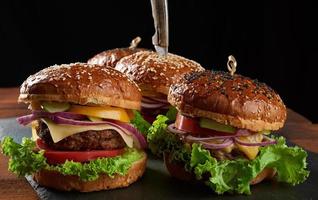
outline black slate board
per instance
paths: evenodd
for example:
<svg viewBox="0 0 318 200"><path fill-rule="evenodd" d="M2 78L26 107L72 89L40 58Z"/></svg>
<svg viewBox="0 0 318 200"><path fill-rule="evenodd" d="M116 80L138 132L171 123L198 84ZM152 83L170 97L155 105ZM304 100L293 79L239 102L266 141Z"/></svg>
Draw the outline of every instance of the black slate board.
<svg viewBox="0 0 318 200"><path fill-rule="evenodd" d="M309 152L309 168L311 172L310 176L306 182L295 187L277 182L265 182L252 187L252 195L247 196L243 195L231 195L227 194L222 196L218 196L205 186L192 183L183 182L170 177L163 165L162 161L156 159L149 154L147 169L143 177L138 181L129 187L124 189L119 189L108 191L104 191L88 193L68 192L62 192L45 188L40 186L34 182L31 176L26 177L29 182L41 199L49 200L54 199L62 200L65 199L117 199L169 199L233 199L237 200L244 199L272 199L284 200L301 199L318 199L318 154L316 154ZM23 136L30 137L31 133L29 128L22 127L17 124L14 118L0 120L0 139L9 134L12 137L17 141L20 142Z"/></svg>

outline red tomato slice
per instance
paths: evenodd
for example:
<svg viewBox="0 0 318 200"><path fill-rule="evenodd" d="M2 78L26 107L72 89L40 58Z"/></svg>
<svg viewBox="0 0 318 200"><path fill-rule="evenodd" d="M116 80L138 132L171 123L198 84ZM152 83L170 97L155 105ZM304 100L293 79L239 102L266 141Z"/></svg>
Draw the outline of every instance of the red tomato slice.
<svg viewBox="0 0 318 200"><path fill-rule="evenodd" d="M229 133L221 132L210 129L200 127L199 123L198 118L193 118L182 115L178 113L176 119L175 123L175 127L180 130L184 131L194 136L202 137L215 136L224 136L229 135Z"/></svg>
<svg viewBox="0 0 318 200"><path fill-rule="evenodd" d="M37 139L37 144L38 148L45 150L44 155L46 158L48 163L51 164L60 164L65 163L66 160L77 162L85 162L93 160L96 160L97 158L108 157L114 157L120 155L124 153L125 149L104 150L100 150L80 151L63 151L53 150L47 147L47 146L41 139Z"/></svg>

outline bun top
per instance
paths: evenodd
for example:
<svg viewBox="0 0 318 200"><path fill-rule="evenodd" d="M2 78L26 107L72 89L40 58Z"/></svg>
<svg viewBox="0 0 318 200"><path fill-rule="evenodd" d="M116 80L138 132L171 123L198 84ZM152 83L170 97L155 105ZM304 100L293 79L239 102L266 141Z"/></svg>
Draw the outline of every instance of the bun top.
<svg viewBox="0 0 318 200"><path fill-rule="evenodd" d="M100 53L96 55L90 59L88 61L89 64L95 64L103 66L113 67L114 68L119 60L124 57L135 53L140 51L144 51L147 49L139 48L117 48L115 49L107 50Z"/></svg>
<svg viewBox="0 0 318 200"><path fill-rule="evenodd" d="M167 56L163 57L159 55L155 52L146 51L142 51L123 58L116 65L115 69L122 72L126 74L129 78L137 83L141 89L143 96L157 97L158 96L167 95L169 90L170 85L176 81L185 73L192 71L203 71L204 69L201 65L194 61L187 59L183 57L172 54L168 54Z"/></svg>
<svg viewBox="0 0 318 200"><path fill-rule="evenodd" d="M141 97L140 90L136 84L127 78L127 76L111 68L104 67L82 63L74 63L70 64L56 65L44 69L28 77L21 86L20 91L19 101L28 103L34 101L47 101L68 102L76 104L87 105L112 106L120 107L130 109L140 109L140 105Z"/></svg>
<svg viewBox="0 0 318 200"><path fill-rule="evenodd" d="M226 72L216 71L207 71L201 72L193 72L185 75L179 82L172 85L169 92L168 99L169 103L177 108L182 114L194 117L203 117L212 119L222 123L231 125L240 128L245 128L253 131L272 130L276 130L282 127L286 119L286 108L281 98L275 91L265 84L237 74L233 76Z"/></svg>

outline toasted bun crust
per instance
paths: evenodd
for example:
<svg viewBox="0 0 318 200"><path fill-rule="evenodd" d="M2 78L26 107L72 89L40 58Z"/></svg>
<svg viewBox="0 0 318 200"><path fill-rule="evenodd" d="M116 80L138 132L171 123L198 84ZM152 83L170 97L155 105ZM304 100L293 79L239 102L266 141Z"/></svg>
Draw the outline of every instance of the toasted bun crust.
<svg viewBox="0 0 318 200"><path fill-rule="evenodd" d="M178 163L173 163L169 161L169 154L165 154L164 157L165 165L168 171L171 176L184 181L196 181L195 176L193 173L187 172L182 164ZM266 168L258 174L255 178L251 180L250 184L253 185L257 184L263 181L263 180L267 180L274 179L272 178L276 175L276 171L274 169L268 168Z"/></svg>
<svg viewBox="0 0 318 200"><path fill-rule="evenodd" d="M117 48L115 49L107 50L100 53L89 59L88 62L90 64L96 64L102 66L115 67L118 61L122 58L130 55L140 51L146 51L146 49L140 48Z"/></svg>
<svg viewBox="0 0 318 200"><path fill-rule="evenodd" d="M70 102L75 104L88 105L95 105L104 106L108 105L130 109L140 109L140 105L141 97L140 90L136 84L127 78L127 76L111 68L109 68L81 63L72 63L74 64L55 65L44 69L33 75L29 76L25 82L21 85L20 92L19 101L29 103L33 101L47 101Z"/></svg>
<svg viewBox="0 0 318 200"><path fill-rule="evenodd" d="M179 82L172 85L169 92L168 99L169 103L177 108L182 114L194 117L203 117L212 119L224 124L228 124L234 127L248 129L252 131L272 130L276 130L282 127L286 119L286 107L278 94L272 89L265 84L240 75L231 76L228 72L212 71L207 71L201 72L193 72L185 75Z"/></svg>
<svg viewBox="0 0 318 200"><path fill-rule="evenodd" d="M112 178L107 175L101 175L97 180L93 181L89 181L85 182L80 180L77 176L63 175L58 172L54 171L43 170L34 174L34 180L43 186L60 190L65 191L69 191L73 190L83 192L88 192L112 189L126 187L138 180L143 174L145 170L146 166L147 157L144 152L144 156L139 160L134 163L128 171L126 175L122 176L117 174Z"/></svg>
<svg viewBox="0 0 318 200"><path fill-rule="evenodd" d="M118 62L115 68L120 71L126 74L129 78L137 83L141 89L143 96L155 97L159 97L163 95L167 95L169 90L170 85L178 79L185 73L192 71L202 71L205 69L201 65L191 60L173 54L169 54L164 57L160 56L155 52L146 51L142 51L123 58Z"/></svg>
<svg viewBox="0 0 318 200"><path fill-rule="evenodd" d="M276 174L276 170L271 168L264 168L266 169L262 169L264 170L262 171L253 179L252 180L250 183L252 185L258 184L259 183L263 181L263 180L272 179Z"/></svg>

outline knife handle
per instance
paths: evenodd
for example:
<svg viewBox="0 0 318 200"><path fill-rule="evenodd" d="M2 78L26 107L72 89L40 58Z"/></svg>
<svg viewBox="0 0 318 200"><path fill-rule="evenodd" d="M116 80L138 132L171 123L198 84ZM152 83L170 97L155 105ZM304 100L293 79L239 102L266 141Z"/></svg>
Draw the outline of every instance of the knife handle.
<svg viewBox="0 0 318 200"><path fill-rule="evenodd" d="M166 53L168 52L169 37L168 22L168 7L167 0L151 0L152 9L152 13L154 20L155 29L155 33L153 37L152 38L152 42L156 49L157 49L158 46L165 49Z"/></svg>

